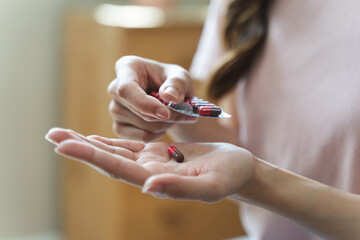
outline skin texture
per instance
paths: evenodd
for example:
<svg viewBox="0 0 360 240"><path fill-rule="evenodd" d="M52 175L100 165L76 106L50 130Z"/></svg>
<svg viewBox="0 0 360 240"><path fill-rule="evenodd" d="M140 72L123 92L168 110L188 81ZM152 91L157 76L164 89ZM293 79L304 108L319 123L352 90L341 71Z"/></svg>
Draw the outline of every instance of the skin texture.
<svg viewBox="0 0 360 240"><path fill-rule="evenodd" d="M132 56L119 59L116 65L117 77L110 85L108 91L111 97L110 112L114 121L114 131L120 138L141 140L108 139L97 136L86 137L72 131L56 128L49 131L46 138L56 145L55 151L60 154L87 164L110 177L142 188L143 192L151 194L157 197L208 202L216 202L226 197L260 206L285 217L326 239L357 239L360 234L360 195L343 192L320 183L281 169L253 156L250 152L231 143L237 144L237 131L221 124L217 121L202 119L194 123L194 119L172 112L156 99L145 93L159 88L160 97L168 101L182 101L185 96L191 96L193 89L190 75L182 68ZM167 131L178 141L187 141L182 143L173 143L184 155L185 159L183 163L177 163L167 152L169 143L150 143L161 136ZM209 143L212 141L222 141L222 143ZM194 143L206 140L208 143Z"/></svg>
<svg viewBox="0 0 360 240"><path fill-rule="evenodd" d="M180 143L170 144L177 147L185 157L184 162L179 163L172 159L168 151L169 143L145 143L129 140L109 139L98 136L85 137L71 130L55 128L49 131L46 138L57 146L55 150L58 154L64 155L88 164L108 176L143 188L144 192L181 200L195 200L207 202L215 202L237 192L240 187L245 184L254 172L254 159L252 154L246 150L230 144L206 143ZM223 165L228 166L225 170Z"/></svg>
<svg viewBox="0 0 360 240"><path fill-rule="evenodd" d="M143 192L162 198L170 198L180 200L191 200L212 203L227 197L257 205L275 212L292 220L326 239L358 239L360 232L360 196L353 194L349 194L275 167L255 157L248 151L230 144L222 143L172 143L185 155L185 160L182 164L173 160L167 151L169 143L145 143L136 141L116 139L109 139L98 136L85 137L70 130L55 128L50 130L46 137L51 142L56 145L55 151L59 154L87 164L100 172L114 179L128 183L142 188Z"/></svg>
<svg viewBox="0 0 360 240"><path fill-rule="evenodd" d="M126 56L118 60L115 66L117 78L111 82L108 88L108 93L112 100L109 106L109 111L113 120L113 129L116 135L121 138L150 142L159 139L168 131L176 141L208 141L206 142L219 141L237 143L237 136L235 132L224 127L217 121L210 119L198 119L171 111L156 99L145 92L147 92L159 90L160 97L167 102L178 102L183 101L185 97L193 97L193 80L188 72L179 66L169 64L165 64L151 60L133 56Z"/></svg>
<svg viewBox="0 0 360 240"><path fill-rule="evenodd" d="M118 137L149 142L158 139L164 135L167 129L171 127L176 122L188 123L195 122L196 118L173 112L172 112L159 101L145 92L147 92L159 90L160 97L167 102L173 101L178 102L183 100L185 96L192 97L192 80L187 71L179 66L168 64L164 64L147 59L140 58L135 56L127 56L118 60L115 67L117 74L117 78L108 86L108 93L112 100L109 107L109 110L114 121L113 128Z"/></svg>

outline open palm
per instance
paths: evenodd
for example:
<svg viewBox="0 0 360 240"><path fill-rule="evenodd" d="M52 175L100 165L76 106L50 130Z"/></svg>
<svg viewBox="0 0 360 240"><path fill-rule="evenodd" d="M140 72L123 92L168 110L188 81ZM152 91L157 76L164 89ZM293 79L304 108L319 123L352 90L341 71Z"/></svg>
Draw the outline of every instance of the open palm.
<svg viewBox="0 0 360 240"><path fill-rule="evenodd" d="M225 143L179 143L171 144L177 147L185 157L184 162L179 163L172 159L167 150L170 144L162 142L145 144L141 142L118 139L110 139L97 136L85 137L71 130L53 128L47 135L47 139L56 144L56 153L87 163L108 176L143 188L143 192L176 199L199 200L209 202L217 201L234 193L245 184L254 173L254 163L252 154L244 149Z"/></svg>

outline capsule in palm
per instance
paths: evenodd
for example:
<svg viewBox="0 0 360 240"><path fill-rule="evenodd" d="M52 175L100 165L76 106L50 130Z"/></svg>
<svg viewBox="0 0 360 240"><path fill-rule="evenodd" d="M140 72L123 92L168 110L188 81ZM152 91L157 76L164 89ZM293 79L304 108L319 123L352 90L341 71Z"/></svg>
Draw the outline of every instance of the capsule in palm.
<svg viewBox="0 0 360 240"><path fill-rule="evenodd" d="M168 149L168 151L172 158L173 158L179 163L183 162L184 161L184 157L182 153L174 146L170 146Z"/></svg>

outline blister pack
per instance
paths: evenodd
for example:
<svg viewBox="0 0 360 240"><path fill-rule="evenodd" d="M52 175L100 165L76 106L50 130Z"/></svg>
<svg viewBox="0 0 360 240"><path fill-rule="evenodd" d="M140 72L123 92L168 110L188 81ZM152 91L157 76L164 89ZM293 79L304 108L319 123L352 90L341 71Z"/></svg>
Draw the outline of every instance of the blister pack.
<svg viewBox="0 0 360 240"><path fill-rule="evenodd" d="M171 102L168 103L161 99L158 92L151 92L150 95L156 98L169 108L177 112L190 116L200 117L217 118L229 118L232 116L231 115L223 111L221 107L202 99L195 97L194 97L190 99L185 99L185 101L179 103L175 103Z"/></svg>

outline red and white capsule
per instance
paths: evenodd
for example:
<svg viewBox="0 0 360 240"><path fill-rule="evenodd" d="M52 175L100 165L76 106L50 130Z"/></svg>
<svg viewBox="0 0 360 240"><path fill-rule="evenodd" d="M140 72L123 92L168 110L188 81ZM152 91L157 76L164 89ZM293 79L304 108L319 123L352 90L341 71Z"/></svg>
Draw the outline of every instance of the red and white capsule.
<svg viewBox="0 0 360 240"><path fill-rule="evenodd" d="M168 149L168 151L172 158L173 158L179 163L183 162L184 160L184 155L174 146L170 146Z"/></svg>
<svg viewBox="0 0 360 240"><path fill-rule="evenodd" d="M216 107L216 105L208 103L201 103L193 105L193 110L196 114L197 113L199 108L202 107Z"/></svg>
<svg viewBox="0 0 360 240"><path fill-rule="evenodd" d="M222 109L219 107L211 107L203 106L198 109L198 114L201 116L208 116L215 117L219 116L222 112Z"/></svg>

